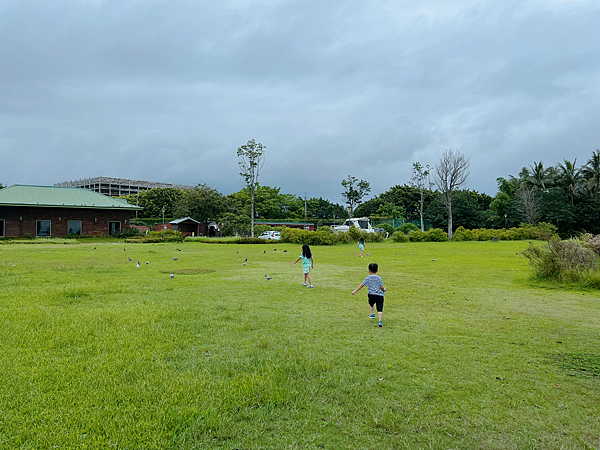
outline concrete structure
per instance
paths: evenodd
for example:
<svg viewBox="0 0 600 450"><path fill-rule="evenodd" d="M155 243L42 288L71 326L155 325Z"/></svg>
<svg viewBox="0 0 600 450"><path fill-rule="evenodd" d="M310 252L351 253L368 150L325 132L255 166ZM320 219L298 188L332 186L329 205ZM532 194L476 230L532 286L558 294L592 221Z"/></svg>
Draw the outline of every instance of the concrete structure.
<svg viewBox="0 0 600 450"><path fill-rule="evenodd" d="M14 185L10 187L0 190L0 237L63 237L69 234L84 235L105 235L114 234L130 227L129 221L131 212L142 209L123 200L110 198L100 194L83 189L54 187Z"/></svg>
<svg viewBox="0 0 600 450"><path fill-rule="evenodd" d="M151 182L118 178L104 177L95 177L57 183L53 186L60 187L65 187L84 188L111 197L118 197L124 195L134 195L140 192L155 188L193 189L193 186L155 182Z"/></svg>

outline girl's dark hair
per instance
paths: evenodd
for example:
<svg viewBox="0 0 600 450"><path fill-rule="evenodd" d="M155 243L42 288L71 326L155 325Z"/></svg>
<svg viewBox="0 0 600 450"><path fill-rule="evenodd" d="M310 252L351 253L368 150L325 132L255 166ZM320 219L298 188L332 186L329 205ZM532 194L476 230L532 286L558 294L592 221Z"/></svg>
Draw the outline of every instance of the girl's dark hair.
<svg viewBox="0 0 600 450"><path fill-rule="evenodd" d="M364 237L361 237L360 239L360 243L363 243L364 245Z"/></svg>
<svg viewBox="0 0 600 450"><path fill-rule="evenodd" d="M302 248L302 256L304 256L306 258L311 258L312 256L310 248L308 244L304 244Z"/></svg>

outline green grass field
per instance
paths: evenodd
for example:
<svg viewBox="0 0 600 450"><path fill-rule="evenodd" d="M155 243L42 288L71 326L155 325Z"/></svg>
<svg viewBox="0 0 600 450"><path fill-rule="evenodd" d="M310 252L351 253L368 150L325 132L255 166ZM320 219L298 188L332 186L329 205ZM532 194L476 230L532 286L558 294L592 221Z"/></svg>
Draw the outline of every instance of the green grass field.
<svg viewBox="0 0 600 450"><path fill-rule="evenodd" d="M355 246L314 247L313 289L304 288L301 265L289 266L301 252L299 245L135 244L104 243L69 245L0 245L0 448L231 449L386 449L417 448L448 449L600 449L600 292L532 282L526 259L518 253L527 247L525 242L477 242L398 244L369 244L361 260ZM365 278L369 262L378 262L387 289L382 329L370 318L365 288L353 297L350 292Z"/></svg>

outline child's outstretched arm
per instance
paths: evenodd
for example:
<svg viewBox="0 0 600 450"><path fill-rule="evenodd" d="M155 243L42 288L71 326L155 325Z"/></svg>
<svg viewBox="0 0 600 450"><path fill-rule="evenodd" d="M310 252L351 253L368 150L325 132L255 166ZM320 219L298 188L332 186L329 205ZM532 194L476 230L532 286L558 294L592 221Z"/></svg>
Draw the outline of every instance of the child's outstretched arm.
<svg viewBox="0 0 600 450"><path fill-rule="evenodd" d="M298 262L301 258L302 257L298 257L295 261L290 264L293 265Z"/></svg>
<svg viewBox="0 0 600 450"><path fill-rule="evenodd" d="M352 295L355 295L364 285L361 283L353 292L352 290Z"/></svg>
<svg viewBox="0 0 600 450"><path fill-rule="evenodd" d="M311 256L311 268L314 268L314 260Z"/></svg>

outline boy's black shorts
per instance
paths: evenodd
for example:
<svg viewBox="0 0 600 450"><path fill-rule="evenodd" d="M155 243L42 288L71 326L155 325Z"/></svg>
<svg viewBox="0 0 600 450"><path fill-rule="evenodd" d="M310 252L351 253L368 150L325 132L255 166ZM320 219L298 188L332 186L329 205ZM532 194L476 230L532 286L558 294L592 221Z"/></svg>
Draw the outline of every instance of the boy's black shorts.
<svg viewBox="0 0 600 450"><path fill-rule="evenodd" d="M375 304L376 305L376 309L379 313L383 311L384 297L379 295L369 294L368 293L369 304L372 308Z"/></svg>

